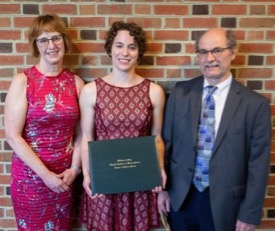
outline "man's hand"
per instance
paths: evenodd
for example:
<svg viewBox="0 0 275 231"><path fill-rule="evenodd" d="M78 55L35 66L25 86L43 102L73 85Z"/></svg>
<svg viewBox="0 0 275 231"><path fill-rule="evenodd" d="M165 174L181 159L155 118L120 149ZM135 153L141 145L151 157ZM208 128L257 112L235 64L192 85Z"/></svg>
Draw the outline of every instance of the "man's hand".
<svg viewBox="0 0 275 231"><path fill-rule="evenodd" d="M163 191L158 193L158 209L159 213L162 213L166 215L167 217L167 213L170 212L170 200L169 195L167 191Z"/></svg>
<svg viewBox="0 0 275 231"><path fill-rule="evenodd" d="M255 225L245 223L239 220L237 220L236 225L236 230L234 231L255 231L255 227L256 229Z"/></svg>

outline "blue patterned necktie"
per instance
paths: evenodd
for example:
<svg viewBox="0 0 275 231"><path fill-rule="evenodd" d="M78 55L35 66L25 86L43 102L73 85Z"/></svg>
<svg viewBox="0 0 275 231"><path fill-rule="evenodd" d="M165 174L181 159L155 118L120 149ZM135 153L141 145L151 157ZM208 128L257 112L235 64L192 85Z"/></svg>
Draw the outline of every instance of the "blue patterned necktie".
<svg viewBox="0 0 275 231"><path fill-rule="evenodd" d="M198 135L197 150L195 173L193 180L195 187L201 192L209 186L209 164L212 153L212 149L214 145L215 137L215 103L213 95L214 91L218 88L215 86L207 86L206 88L208 92L203 102L201 110L201 115L200 119Z"/></svg>

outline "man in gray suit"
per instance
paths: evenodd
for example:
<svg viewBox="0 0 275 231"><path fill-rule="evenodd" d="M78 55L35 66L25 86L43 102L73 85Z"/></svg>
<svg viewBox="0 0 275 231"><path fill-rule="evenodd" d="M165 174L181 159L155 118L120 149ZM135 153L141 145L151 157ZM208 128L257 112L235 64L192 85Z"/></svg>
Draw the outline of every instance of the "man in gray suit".
<svg viewBox="0 0 275 231"><path fill-rule="evenodd" d="M196 42L196 49L201 71L203 75L188 81L184 81L177 83L170 95L167 103L163 133L166 149L166 170L168 178L166 191L159 193L158 203L160 212L164 213L168 212L169 219L172 231L252 231L260 223L265 192L269 170L271 132L270 109L267 99L237 82L233 78L230 68L231 63L235 58L237 50L236 41L232 31L227 31L221 28L215 28L204 33ZM205 90L209 85L216 88L212 94L214 98L213 107L214 120L213 127L213 133L202 135L198 133L202 126L201 106L206 94ZM211 151L201 151L203 145L198 143L199 136L209 136L214 136L208 140Z"/></svg>

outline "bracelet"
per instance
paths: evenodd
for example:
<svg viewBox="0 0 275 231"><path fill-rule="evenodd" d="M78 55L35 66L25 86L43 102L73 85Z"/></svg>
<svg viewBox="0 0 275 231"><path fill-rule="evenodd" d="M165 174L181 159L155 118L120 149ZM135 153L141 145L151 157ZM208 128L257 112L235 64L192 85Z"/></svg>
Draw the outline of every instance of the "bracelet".
<svg viewBox="0 0 275 231"><path fill-rule="evenodd" d="M75 170L77 173L77 174L81 173L81 169L75 165L71 165L71 167L70 168Z"/></svg>

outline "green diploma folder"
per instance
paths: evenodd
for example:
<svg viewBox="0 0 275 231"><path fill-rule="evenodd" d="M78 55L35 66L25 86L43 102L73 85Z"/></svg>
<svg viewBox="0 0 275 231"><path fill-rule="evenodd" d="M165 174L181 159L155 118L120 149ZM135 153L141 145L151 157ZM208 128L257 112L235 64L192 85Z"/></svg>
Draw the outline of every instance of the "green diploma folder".
<svg viewBox="0 0 275 231"><path fill-rule="evenodd" d="M152 190L157 186L161 186L162 183L156 145L156 136L146 136L142 137L94 141L88 141L89 158L92 194L111 194L139 191Z"/></svg>

